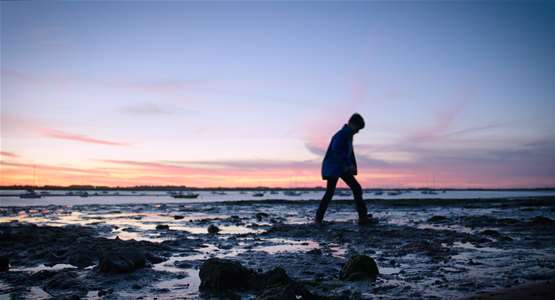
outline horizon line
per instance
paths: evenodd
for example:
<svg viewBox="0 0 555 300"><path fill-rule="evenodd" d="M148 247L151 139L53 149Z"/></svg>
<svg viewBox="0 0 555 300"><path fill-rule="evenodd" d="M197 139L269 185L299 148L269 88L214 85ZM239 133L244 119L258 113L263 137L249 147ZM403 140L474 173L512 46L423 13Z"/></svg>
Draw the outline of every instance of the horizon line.
<svg viewBox="0 0 555 300"><path fill-rule="evenodd" d="M221 186L204 186L204 187L180 185L143 185L121 186L87 185L0 185L0 190L27 189L149 189L153 190L178 189L207 190L263 190L261 189L271 190L280 189L278 190L313 189L320 189L325 190L325 186L311 186L289 187L250 186L223 187ZM555 186L531 187L500 187L496 188L478 187L436 187L422 186L420 187L379 187L363 188L363 190L555 190ZM339 187L336 189L351 189L348 187Z"/></svg>

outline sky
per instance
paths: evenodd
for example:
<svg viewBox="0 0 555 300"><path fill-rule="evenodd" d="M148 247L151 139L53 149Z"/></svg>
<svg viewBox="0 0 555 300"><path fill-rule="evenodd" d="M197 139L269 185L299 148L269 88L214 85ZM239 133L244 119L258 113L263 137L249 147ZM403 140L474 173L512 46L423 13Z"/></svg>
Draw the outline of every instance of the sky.
<svg viewBox="0 0 555 300"><path fill-rule="evenodd" d="M1 2L1 102L0 185L23 184L56 185L85 184L119 186L146 185L182 185L204 187L280 186L285 187L326 186L320 174L322 160L330 139L356 111L364 117L367 126L354 137L354 148L359 168L357 177L364 188L395 187L525 188L555 186L555 8L554 2L115 2L43 2Z"/></svg>

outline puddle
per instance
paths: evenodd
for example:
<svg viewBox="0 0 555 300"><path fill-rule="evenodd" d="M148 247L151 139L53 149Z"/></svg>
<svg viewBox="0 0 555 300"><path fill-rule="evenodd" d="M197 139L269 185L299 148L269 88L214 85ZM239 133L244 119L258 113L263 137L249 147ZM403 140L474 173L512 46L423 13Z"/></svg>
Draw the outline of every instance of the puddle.
<svg viewBox="0 0 555 300"><path fill-rule="evenodd" d="M401 268L395 267L379 267L379 273L382 274L388 275L395 274L399 273L401 270Z"/></svg>
<svg viewBox="0 0 555 300"><path fill-rule="evenodd" d="M341 246L337 244L330 244L329 249L330 249L333 256L341 258L345 258L347 254L347 244L346 244L343 246Z"/></svg>
<svg viewBox="0 0 555 300"><path fill-rule="evenodd" d="M67 264L58 264L48 267L50 266L46 266L43 264L40 265L32 267L28 267L10 268L10 271L30 272L32 273L44 270L55 271L61 270L66 268L77 269L75 266Z"/></svg>
<svg viewBox="0 0 555 300"><path fill-rule="evenodd" d="M251 250L258 251L263 251L269 254L273 254L287 252L307 252L311 250L318 249L320 248L319 243L315 241L311 240L298 241L285 239L264 239L264 241L269 241L276 244L272 245L255 247Z"/></svg>
<svg viewBox="0 0 555 300"><path fill-rule="evenodd" d="M453 247L463 248L465 249L478 251L491 252L504 252L504 250L498 248L486 247L477 247L471 243L469 242L461 243L463 242L454 242L453 245ZM441 245L445 246L447 245L443 244Z"/></svg>
<svg viewBox="0 0 555 300"><path fill-rule="evenodd" d="M419 224L415 226L419 229L425 229L444 230L448 230L466 233L472 233L473 231L472 229L464 226L458 225L448 225L428 224Z"/></svg>
<svg viewBox="0 0 555 300"><path fill-rule="evenodd" d="M218 234L230 235L237 234L250 234L261 233L265 230L259 229L255 229L244 226L228 225L218 225L219 230ZM198 227L200 226L188 226L178 225L174 226L170 225L170 229L177 230L185 231L194 234L208 234L207 230L208 226Z"/></svg>

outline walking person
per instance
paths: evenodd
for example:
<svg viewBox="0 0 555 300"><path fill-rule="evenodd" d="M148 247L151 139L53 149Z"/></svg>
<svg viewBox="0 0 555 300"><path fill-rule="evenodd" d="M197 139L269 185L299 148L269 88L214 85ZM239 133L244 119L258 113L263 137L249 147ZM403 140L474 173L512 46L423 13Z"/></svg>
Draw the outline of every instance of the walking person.
<svg viewBox="0 0 555 300"><path fill-rule="evenodd" d="M357 175L357 166L352 144L354 135L364 128L365 124L361 114L355 113L350 118L348 122L332 137L322 164L322 178L327 181L326 191L319 205L314 222L321 225L328 205L334 194L339 177L349 186L354 197L359 218L357 222L361 225L372 223L367 214L367 209L362 197L362 188L354 176Z"/></svg>

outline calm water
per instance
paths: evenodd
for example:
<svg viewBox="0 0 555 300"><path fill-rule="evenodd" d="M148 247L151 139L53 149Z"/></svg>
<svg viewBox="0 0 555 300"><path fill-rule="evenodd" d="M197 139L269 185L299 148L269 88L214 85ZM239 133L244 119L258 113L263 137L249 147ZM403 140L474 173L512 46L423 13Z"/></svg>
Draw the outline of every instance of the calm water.
<svg viewBox="0 0 555 300"><path fill-rule="evenodd" d="M117 192L113 191L106 192L88 191L89 197L74 196L68 196L69 191L47 191L48 195L35 199L24 199L16 196L25 192L21 190L0 190L0 207L13 206L71 205L98 204L108 205L132 203L136 204L149 203L187 203L262 200L276 199L293 200L300 200L321 199L324 191L305 191L296 196L285 195L282 191L267 192L262 196L254 196L255 192L251 191L228 191L224 194L220 194L209 191L202 191L194 192L201 194L195 199L175 199L166 192L156 191L139 192L121 191ZM532 191L528 190L520 191L512 191L480 190L478 191L439 191L435 194L424 194L420 191L405 191L397 195L390 195L388 191L384 191L383 194L377 194L373 191L364 192L364 199L441 199L510 198L546 196L555 196L555 191ZM344 195L335 194L334 199L345 200L352 199L351 193Z"/></svg>

